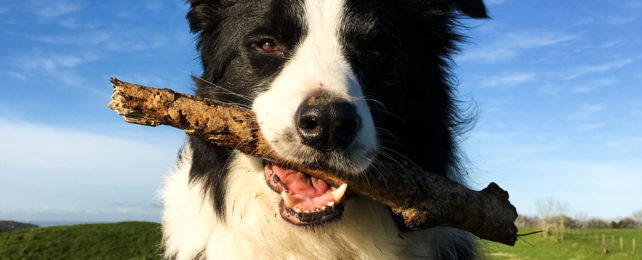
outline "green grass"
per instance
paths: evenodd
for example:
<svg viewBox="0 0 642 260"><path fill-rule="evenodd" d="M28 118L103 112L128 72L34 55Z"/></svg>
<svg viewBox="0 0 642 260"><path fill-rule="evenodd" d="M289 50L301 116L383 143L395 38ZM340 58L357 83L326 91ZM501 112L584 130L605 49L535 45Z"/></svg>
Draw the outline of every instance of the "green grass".
<svg viewBox="0 0 642 260"><path fill-rule="evenodd" d="M0 259L125 259L160 259L160 252L161 230L159 224L146 222L123 222L121 223L97 224L88 224L69 226L50 227L0 232Z"/></svg>
<svg viewBox="0 0 642 260"><path fill-rule="evenodd" d="M38 228L5 232L0 232L0 260L9 259L159 259L161 234L160 225L156 223L142 222L124 222L120 223L98 224ZM567 232L563 241L550 238L545 239L539 234L532 235L520 238L515 246L511 247L487 241L482 241L482 249L490 259L621 259L642 260L642 229L583 229ZM520 233L535 231L535 229L524 228L520 229ZM633 253L632 239L636 239L636 249ZM619 237L623 238L624 246L621 251ZM604 248L609 249L608 255L603 253ZM604 233L604 246L601 240Z"/></svg>
<svg viewBox="0 0 642 260"><path fill-rule="evenodd" d="M572 230L564 234L564 240L550 238L543 238L541 234L536 234L520 238L514 247L506 246L501 244L485 241L482 242L482 247L489 259L622 259L633 260L642 259L642 229L580 229L578 230ZM529 228L520 228L520 233L525 233L535 231L535 229ZM632 246L632 239L636 239L636 247L634 252ZM620 249L620 236L623 240L623 249ZM604 254L604 249L608 250L609 254ZM604 234L604 243L603 245L602 234Z"/></svg>

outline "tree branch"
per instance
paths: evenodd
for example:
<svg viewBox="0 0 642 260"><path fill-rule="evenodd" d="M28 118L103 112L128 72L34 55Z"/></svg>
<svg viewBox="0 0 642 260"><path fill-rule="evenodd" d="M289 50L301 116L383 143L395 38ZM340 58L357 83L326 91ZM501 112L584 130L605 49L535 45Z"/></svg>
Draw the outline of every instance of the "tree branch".
<svg viewBox="0 0 642 260"><path fill-rule="evenodd" d="M514 223L517 216L516 209L508 200L508 193L493 182L481 191L474 191L441 175L431 174L416 167L385 163L380 173L357 179L341 172L310 169L300 166L296 169L322 179L335 186L347 183L350 191L359 195L369 197L390 207L403 218L406 226L411 229L421 229L439 226L450 226L468 231L481 238L513 246L517 238L517 229ZM151 126L167 125L182 129L189 135L199 136L218 146L230 147L250 155L279 162L286 162L276 154L260 132L253 112L213 100L175 92L168 89L157 89L129 83L112 78L114 89L112 100L108 106L124 117L127 122Z"/></svg>

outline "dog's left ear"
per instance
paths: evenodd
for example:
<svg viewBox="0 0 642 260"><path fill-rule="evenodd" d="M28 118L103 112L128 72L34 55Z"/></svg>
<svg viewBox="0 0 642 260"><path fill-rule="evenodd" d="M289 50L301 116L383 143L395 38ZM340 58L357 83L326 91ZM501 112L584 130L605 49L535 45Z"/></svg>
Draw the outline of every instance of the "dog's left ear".
<svg viewBox="0 0 642 260"><path fill-rule="evenodd" d="M234 0L186 0L190 5L190 9L186 17L189 23L190 27L190 31L193 33L199 33L215 26L220 19L218 16L218 11L221 9L234 3Z"/></svg>
<svg viewBox="0 0 642 260"><path fill-rule="evenodd" d="M486 8L482 0L405 0L401 2L407 9L411 13L420 14L420 16L425 17L434 15L438 16L446 14L453 14L454 11L473 18L489 18Z"/></svg>
<svg viewBox="0 0 642 260"><path fill-rule="evenodd" d="M483 2L483 0L455 0L455 4L460 11L464 14L472 18L490 18L488 17L486 8Z"/></svg>

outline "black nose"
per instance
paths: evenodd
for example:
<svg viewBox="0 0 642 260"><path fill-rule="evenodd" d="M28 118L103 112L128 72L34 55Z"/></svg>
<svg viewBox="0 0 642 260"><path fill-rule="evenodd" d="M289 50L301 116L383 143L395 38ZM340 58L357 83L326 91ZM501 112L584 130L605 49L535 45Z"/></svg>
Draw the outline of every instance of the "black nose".
<svg viewBox="0 0 642 260"><path fill-rule="evenodd" d="M295 118L296 126L304 144L321 150L334 149L343 149L348 147L354 141L361 126L361 120L354 106L347 102L324 96L311 96L300 105L296 113Z"/></svg>

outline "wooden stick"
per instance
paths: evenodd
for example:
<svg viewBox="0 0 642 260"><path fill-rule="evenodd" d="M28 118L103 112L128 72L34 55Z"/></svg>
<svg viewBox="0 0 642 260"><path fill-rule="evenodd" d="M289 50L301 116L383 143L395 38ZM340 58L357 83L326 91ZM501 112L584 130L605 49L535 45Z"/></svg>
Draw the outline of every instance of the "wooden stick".
<svg viewBox="0 0 642 260"><path fill-rule="evenodd" d="M517 229L514 222L517 217L516 208L508 201L508 193L493 182L481 191L474 191L441 175L431 174L417 167L405 166L389 163L382 163L377 175L366 171L367 178L355 178L341 172L318 169L296 168L309 175L320 178L336 187L346 182L350 191L356 194L374 199L390 207L403 218L407 227L411 229L420 229L438 226L450 226L468 231L481 238L513 246L517 237ZM286 162L276 154L261 133L252 111L233 106L209 99L178 93L168 89L158 89L129 83L113 78L114 94L108 107L118 112L127 122L151 126L167 125L182 129L189 135L199 136L218 146L230 147L250 155L279 162Z"/></svg>

